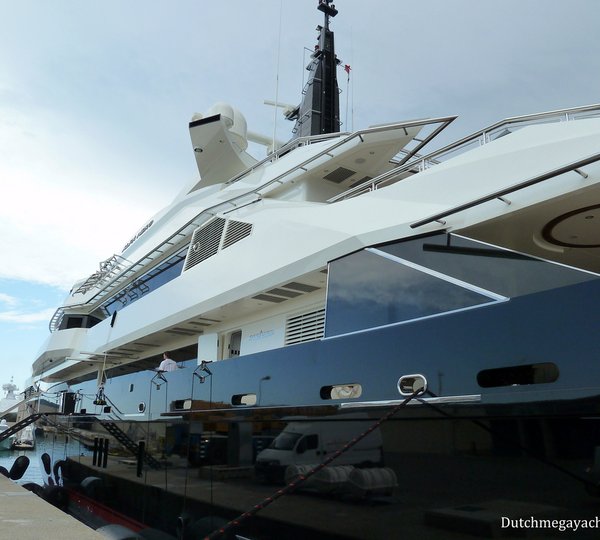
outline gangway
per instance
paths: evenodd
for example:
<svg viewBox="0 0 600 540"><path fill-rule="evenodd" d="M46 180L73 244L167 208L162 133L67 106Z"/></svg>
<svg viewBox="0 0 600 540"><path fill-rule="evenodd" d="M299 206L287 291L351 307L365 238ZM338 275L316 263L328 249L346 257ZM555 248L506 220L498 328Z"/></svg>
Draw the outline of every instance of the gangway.
<svg viewBox="0 0 600 540"><path fill-rule="evenodd" d="M135 456L138 456L139 447L124 431L119 428L115 422L96 418L100 425L120 443L124 447ZM0 434L0 442L17 433L29 425L43 417L55 425L57 425L49 419L49 416L68 416L61 413L34 413L9 427ZM161 469L162 465L159 461L146 452L144 452L143 459L149 466L155 469Z"/></svg>
<svg viewBox="0 0 600 540"><path fill-rule="evenodd" d="M58 414L56 413L36 413L29 416L14 424L2 432L0 434L0 442L6 439L12 435L17 433L26 427L39 419L48 415L49 414Z"/></svg>
<svg viewBox="0 0 600 540"><path fill-rule="evenodd" d="M124 431L120 429L116 423L111 421L98 419L98 421L103 428L109 433L123 446L135 456L138 456L139 447ZM161 469L162 465L159 461L146 452L143 452L143 459L148 465L154 469Z"/></svg>

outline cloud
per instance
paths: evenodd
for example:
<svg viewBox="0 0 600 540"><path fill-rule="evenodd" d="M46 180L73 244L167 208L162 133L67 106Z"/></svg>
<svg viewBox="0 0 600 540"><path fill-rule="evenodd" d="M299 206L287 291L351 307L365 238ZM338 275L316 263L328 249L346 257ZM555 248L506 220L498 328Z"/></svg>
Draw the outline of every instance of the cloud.
<svg viewBox="0 0 600 540"><path fill-rule="evenodd" d="M18 304L19 300L15 297L4 293L0 293L0 303L3 303L9 306L14 306Z"/></svg>
<svg viewBox="0 0 600 540"><path fill-rule="evenodd" d="M27 313L14 310L8 311L0 312L0 322L9 323L25 324L41 322L46 322L51 318L55 311L54 307L49 309L45 309L41 311Z"/></svg>
<svg viewBox="0 0 600 540"><path fill-rule="evenodd" d="M77 280L88 276L97 269L98 262L117 252L150 216L150 208L160 206L160 197L151 189L140 192L139 182L131 182L131 167L122 166L120 159L106 159L106 156L116 155L107 142L101 143L91 134L79 133L68 117L42 110L35 112L35 121L15 108L0 107L0 179L4 193L0 201L0 249L7 255L0 270L0 277L47 284L67 289ZM98 163L98 155L105 156L104 162ZM55 124L63 127L58 133L54 128Z"/></svg>
<svg viewBox="0 0 600 540"><path fill-rule="evenodd" d="M273 110L262 105L262 99L275 97L275 81L281 81L279 100L298 103L304 63L303 46L315 46L314 26L321 18L313 3L283 3L281 61L277 66L279 3L234 0L234 4L185 2L168 9L159 3L118 5L119 17L105 17L118 3L36 5L38 16L32 20L29 2L5 5L6 19L13 21L0 35L0 62L3 66L0 95L0 248L5 255L0 276L68 287L96 271L98 262L116 253L157 210L165 205L196 174L186 124L194 111L204 111L219 99L229 101L246 115L250 130L272 133ZM352 128L402 119L459 113L465 130L478 129L503 117L593 102L599 86L600 56L595 53L597 2L577 0L571 3L521 2L428 1L407 11L402 2L383 1L379 8L384 17L372 18L370 3L347 0L332 23L340 58L352 65ZM246 29L252 20L270 21L260 38L248 41ZM216 21L197 33L197 20ZM289 135L292 124L287 123L277 136ZM219 41L219 54L214 54L213 44Z"/></svg>

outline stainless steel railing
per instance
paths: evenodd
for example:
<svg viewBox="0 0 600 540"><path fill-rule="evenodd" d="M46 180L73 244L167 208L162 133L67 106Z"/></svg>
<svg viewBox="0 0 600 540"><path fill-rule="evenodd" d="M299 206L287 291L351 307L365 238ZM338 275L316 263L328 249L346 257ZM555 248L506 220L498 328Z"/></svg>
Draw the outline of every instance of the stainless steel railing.
<svg viewBox="0 0 600 540"><path fill-rule="evenodd" d="M414 160L405 161L390 171L330 199L326 202L331 203L356 196L396 182L409 175L429 168L476 147L481 146L524 127L548 123L562 122L589 118L600 117L600 104L563 109L508 118L473 133L424 156L419 156Z"/></svg>

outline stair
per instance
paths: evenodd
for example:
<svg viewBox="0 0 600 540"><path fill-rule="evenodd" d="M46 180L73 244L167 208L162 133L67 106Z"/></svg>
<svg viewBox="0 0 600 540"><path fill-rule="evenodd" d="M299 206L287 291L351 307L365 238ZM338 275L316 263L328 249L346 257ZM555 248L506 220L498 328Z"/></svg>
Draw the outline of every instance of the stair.
<svg viewBox="0 0 600 540"><path fill-rule="evenodd" d="M138 454L138 445L124 432L113 422L105 420L98 420L102 427L118 441L122 445L136 457ZM160 462L144 451L143 459L152 469L161 469L162 465Z"/></svg>
<svg viewBox="0 0 600 540"><path fill-rule="evenodd" d="M14 424L5 430L0 433L0 442L6 439L12 435L17 433L27 426L34 422L43 416L45 416L45 413L35 413Z"/></svg>

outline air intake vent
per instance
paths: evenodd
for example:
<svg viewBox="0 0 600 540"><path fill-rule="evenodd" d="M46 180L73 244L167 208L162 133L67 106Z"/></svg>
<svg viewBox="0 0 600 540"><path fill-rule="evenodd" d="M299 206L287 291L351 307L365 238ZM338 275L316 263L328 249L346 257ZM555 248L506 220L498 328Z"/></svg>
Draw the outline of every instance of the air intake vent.
<svg viewBox="0 0 600 540"><path fill-rule="evenodd" d="M232 220L228 220L223 246L223 250L224 249L232 245L246 237L250 235L252 230L252 224Z"/></svg>
<svg viewBox="0 0 600 540"><path fill-rule="evenodd" d="M286 325L285 345L288 345L315 340L322 338L324 334L325 308L300 315L288 318Z"/></svg>
<svg viewBox="0 0 600 540"><path fill-rule="evenodd" d="M364 176L364 177L353 183L349 186L350 189L355 187L359 185L367 182L373 179L371 176Z"/></svg>
<svg viewBox="0 0 600 540"><path fill-rule="evenodd" d="M187 256L184 271L188 270L199 263L214 255L218 252L225 221L223 218L217 218L198 229L194 232L189 250Z"/></svg>
<svg viewBox="0 0 600 540"><path fill-rule="evenodd" d="M343 167L339 167L325 176L323 178L332 182L336 183L340 183L354 175L357 172Z"/></svg>

